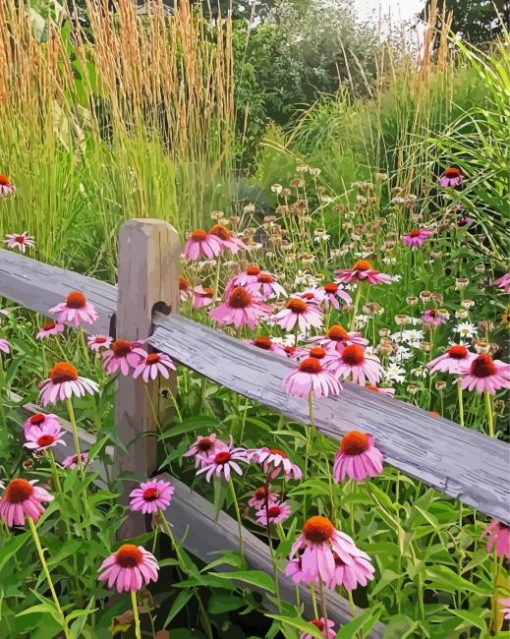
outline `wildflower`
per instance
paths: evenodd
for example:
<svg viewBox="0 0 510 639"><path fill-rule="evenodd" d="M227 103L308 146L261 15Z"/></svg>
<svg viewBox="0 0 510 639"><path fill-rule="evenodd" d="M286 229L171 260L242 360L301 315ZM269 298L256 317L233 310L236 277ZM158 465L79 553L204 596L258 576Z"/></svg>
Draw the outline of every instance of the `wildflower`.
<svg viewBox="0 0 510 639"><path fill-rule="evenodd" d="M283 287L279 283L275 281L275 278L270 272L262 271L257 274L256 280L246 284L246 287L251 293L259 296L265 300L275 297L281 297L279 296L287 297L287 293Z"/></svg>
<svg viewBox="0 0 510 639"><path fill-rule="evenodd" d="M261 272L260 267L256 264L250 264L246 269L234 277L230 280L226 287L227 292L234 288L241 286L245 286L256 283L258 276Z"/></svg>
<svg viewBox="0 0 510 639"><path fill-rule="evenodd" d="M54 419L55 420L43 420L39 425L33 424L28 428L24 430L24 435L26 440L25 447L33 450L42 451L60 444L65 445L63 438L65 431L63 431L58 420Z"/></svg>
<svg viewBox="0 0 510 639"><path fill-rule="evenodd" d="M140 348L141 342L134 342L124 339L116 339L107 350L104 351L101 356L102 357L104 369L107 374L116 374L119 370L122 375L126 376L130 374L131 370L136 368L145 357L146 353Z"/></svg>
<svg viewBox="0 0 510 639"><path fill-rule="evenodd" d="M270 307L262 302L260 298L252 294L245 288L238 286L228 291L226 301L210 311L208 315L219 324L224 325L232 324L237 328L247 325L252 331L256 328L261 318L266 317L270 311Z"/></svg>
<svg viewBox="0 0 510 639"><path fill-rule="evenodd" d="M185 276L181 275L179 277L179 284L180 300L183 302L191 296L192 292L192 288L191 284Z"/></svg>
<svg viewBox="0 0 510 639"><path fill-rule="evenodd" d="M341 440L340 447L335 456L333 471L333 475L336 481L340 484L347 476L354 481L362 481L367 478L376 476L382 473L383 465L382 467L383 456L379 449L375 447L373 436L355 430L346 433Z"/></svg>
<svg viewBox="0 0 510 639"><path fill-rule="evenodd" d="M226 444L217 438L217 435L213 433L207 436L199 436L188 450L184 454L185 457L195 456L195 465L197 468L207 462L208 458L214 455L218 450L226 447Z"/></svg>
<svg viewBox="0 0 510 639"><path fill-rule="evenodd" d="M340 288L338 284L334 283L327 283L322 286L325 293L325 299L331 306L337 310L341 309L339 300L348 306L352 306L352 298L347 292Z"/></svg>
<svg viewBox="0 0 510 639"><path fill-rule="evenodd" d="M463 178L460 169L456 167L448 167L443 174L439 179L440 186L445 187L454 187L458 186L462 184Z"/></svg>
<svg viewBox="0 0 510 639"><path fill-rule="evenodd" d="M334 621L322 617L322 618L314 620L308 622L318 628L321 634L326 639L332 639L336 638L335 625ZM305 632L300 634L300 639L313 639L313 635Z"/></svg>
<svg viewBox="0 0 510 639"><path fill-rule="evenodd" d="M351 269L341 269L336 272L336 275L339 281L345 283L350 284L355 282L366 281L374 286L382 283L391 283L393 278L389 275L381 273L373 268L370 263L364 260L358 260Z"/></svg>
<svg viewBox="0 0 510 639"><path fill-rule="evenodd" d="M286 481L293 478L297 480L301 479L302 473L299 467L290 460L285 452L279 449L273 448L271 449L264 447L263 448L255 449L249 452L250 459L262 465L263 473L270 474L270 479L275 479L283 470Z"/></svg>
<svg viewBox="0 0 510 639"><path fill-rule="evenodd" d="M423 245L426 240L428 239L432 232L426 229L420 229L418 230L414 230L406 234L402 235L401 239L404 245L409 246L414 249Z"/></svg>
<svg viewBox="0 0 510 639"><path fill-rule="evenodd" d="M312 391L317 398L339 395L342 388L342 386L332 373L325 369L319 359L314 357L308 357L299 363L299 367L288 372L283 381L284 387L289 396L308 397Z"/></svg>
<svg viewBox="0 0 510 639"><path fill-rule="evenodd" d="M278 498L274 492L269 488L264 485L256 489L248 502L249 506L258 510L265 508L266 502L266 494L267 496L267 502L269 506L273 505L278 503Z"/></svg>
<svg viewBox="0 0 510 639"><path fill-rule="evenodd" d="M57 320L64 323L68 322L77 328L82 322L93 323L99 318L93 305L88 302L84 294L79 291L72 291L66 296L66 301L58 304L49 310L50 313L58 314Z"/></svg>
<svg viewBox="0 0 510 639"><path fill-rule="evenodd" d="M264 505L259 511L256 512L256 519L258 524L265 526L271 524L275 525L284 522L292 513L292 508L285 502L279 502L268 506L267 511Z"/></svg>
<svg viewBox="0 0 510 639"><path fill-rule="evenodd" d="M475 354L471 352L463 345L452 344L444 354L436 358L427 364L428 367L431 373L436 372L443 372L453 374L460 374L464 364L470 362L475 358Z"/></svg>
<svg viewBox="0 0 510 639"><path fill-rule="evenodd" d="M223 251L223 244L221 239L215 235L210 234L200 228L190 233L184 245L184 255L189 259L195 261L203 256L209 259L219 256Z"/></svg>
<svg viewBox="0 0 510 639"><path fill-rule="evenodd" d="M249 246L244 243L241 239L234 237L230 231L222 224L216 224L209 231L210 234L219 238L223 247L223 251L230 250L232 254L237 254L241 250L250 251Z"/></svg>
<svg viewBox="0 0 510 639"><path fill-rule="evenodd" d="M220 448L210 455L203 461L203 466L196 472L197 476L205 472L206 481L210 481L211 477L219 478L223 475L226 481L230 480L232 471L242 477L242 471L239 462L248 463L247 452L244 448L234 448L231 441L229 445Z"/></svg>
<svg viewBox="0 0 510 639"><path fill-rule="evenodd" d="M16 191L16 187L9 180L5 175L0 174L0 197L5 197L14 195Z"/></svg>
<svg viewBox="0 0 510 639"><path fill-rule="evenodd" d="M27 433L30 429L34 427L43 428L51 428L53 429L60 428L60 423L56 414L49 414L37 413L32 415L23 423L23 427L24 433Z"/></svg>
<svg viewBox="0 0 510 639"><path fill-rule="evenodd" d="M20 234L7 234L4 243L8 248L12 249L17 248L21 253L25 254L27 248L31 248L35 246L34 237L29 235L26 231ZM1 183L0 185L0 192L1 190Z"/></svg>
<svg viewBox="0 0 510 639"><path fill-rule="evenodd" d="M133 511L138 511L144 514L150 513L154 513L167 508L170 504L175 488L169 482L161 480L151 480L143 482L136 488L130 492L130 509Z"/></svg>
<svg viewBox="0 0 510 639"><path fill-rule="evenodd" d="M80 397L88 394L92 395L98 392L99 388L97 383L87 378L79 376L76 368L68 362L59 362L52 367L49 374L49 378L43 381L40 385L39 401L45 406L50 403L54 403L68 399L74 395Z"/></svg>
<svg viewBox="0 0 510 639"><path fill-rule="evenodd" d="M504 599L499 599L498 602L502 608L501 612L504 616L505 621L510 619L510 598L502 598Z"/></svg>
<svg viewBox="0 0 510 639"><path fill-rule="evenodd" d="M510 272L509 272L494 281L494 285L495 285L501 289L505 293L510 293Z"/></svg>
<svg viewBox="0 0 510 639"><path fill-rule="evenodd" d="M475 390L479 394L486 392L493 394L501 388L510 389L510 365L506 364L499 360L493 360L489 354L485 353L481 353L465 363L460 371L461 373L460 382L462 389Z"/></svg>
<svg viewBox="0 0 510 639"><path fill-rule="evenodd" d="M333 589L342 586L348 591L354 590L358 585L362 586L366 586L369 580L373 579L375 570L368 555L361 550L358 555L353 555L351 563L346 563L338 554L333 553L335 564L335 572L331 581L327 584L329 588Z"/></svg>
<svg viewBox="0 0 510 639"><path fill-rule="evenodd" d="M192 308L196 310L210 305L214 300L214 290L209 287L203 287L202 285L198 285L193 288L193 295Z"/></svg>
<svg viewBox="0 0 510 639"><path fill-rule="evenodd" d="M80 460L77 454L72 455L64 459L62 463L62 467L69 469L74 469L79 466L79 460L82 466L86 466L89 459L88 452L85 451L80 453Z"/></svg>
<svg viewBox="0 0 510 639"><path fill-rule="evenodd" d="M352 381L363 386L368 382L376 385L382 375L382 368L379 359L376 355L367 353L364 347L357 344L350 344L343 349L340 353L328 354L325 360L325 365L328 371L344 379L351 377Z"/></svg>
<svg viewBox="0 0 510 639"><path fill-rule="evenodd" d="M340 325L332 325L324 336L311 337L309 341L314 344L322 345L327 351L331 350L340 352L347 346L351 344L357 344L361 346L364 346L368 344L368 339L363 338L362 334L358 332L348 331Z"/></svg>
<svg viewBox="0 0 510 639"><path fill-rule="evenodd" d="M113 341L112 337L101 335L93 335L88 337L87 344L91 351L99 351L102 349L109 349Z"/></svg>
<svg viewBox="0 0 510 639"><path fill-rule="evenodd" d="M169 356L163 353L151 353L146 355L145 358L135 367L133 374L133 378L136 379L140 376L142 376L143 381L147 383L151 380L155 380L158 375L162 375L165 379L169 379L170 374L170 370L176 371L176 368L173 362Z"/></svg>
<svg viewBox="0 0 510 639"><path fill-rule="evenodd" d="M303 572L302 567L302 561L300 556L296 556L288 561L285 570L285 575L291 578L294 584L298 584L303 582L307 582L306 576Z"/></svg>
<svg viewBox="0 0 510 639"><path fill-rule="evenodd" d="M98 579L102 581L107 581L108 588L115 586L118 593L133 591L139 591L145 585L152 581L157 581L159 567L156 558L142 547L131 544L123 544L119 549L103 561L99 569Z"/></svg>
<svg viewBox="0 0 510 639"><path fill-rule="evenodd" d="M404 368L400 366L397 362L391 361L383 372L383 376L385 380L394 382L399 383L403 383L405 380L405 374L406 372Z"/></svg>
<svg viewBox="0 0 510 639"><path fill-rule="evenodd" d="M297 324L301 332L306 332L312 327L321 328L323 321L323 316L321 310L314 304L310 304L299 297L292 296L287 303L285 308L279 312L273 317L272 321L287 331L292 331Z"/></svg>
<svg viewBox="0 0 510 639"><path fill-rule="evenodd" d="M446 323L445 317L442 317L436 309L428 309L423 312L422 316L422 320L424 324L428 326L430 330L435 329L441 325Z"/></svg>
<svg viewBox="0 0 510 639"><path fill-rule="evenodd" d="M322 516L313 516L305 522L302 533L292 547L289 559L291 560L300 555L303 578L309 583L314 583L320 579L323 583L329 587L336 581L336 569L335 552L340 561L352 568L358 581L366 577L366 571L358 568L357 557L370 562L368 555L357 548L352 538L336 529L330 520Z"/></svg>
<svg viewBox="0 0 510 639"><path fill-rule="evenodd" d="M10 352L10 347L9 342L5 339L0 339L0 352L2 352L6 354L9 354Z"/></svg>
<svg viewBox="0 0 510 639"><path fill-rule="evenodd" d="M259 336L251 340L247 340L247 344L248 343L260 349L280 354L284 354L284 348L281 344L277 343L270 338L266 336Z"/></svg>
<svg viewBox="0 0 510 639"><path fill-rule="evenodd" d="M487 552L491 553L495 550L497 556L499 557L503 556L510 559L510 527L494 519L490 524L487 525L482 534L482 538L487 536Z"/></svg>
<svg viewBox="0 0 510 639"><path fill-rule="evenodd" d="M55 498L46 491L46 490L36 485L36 480L29 481L19 478L12 480L8 483L3 496L0 500L0 516L8 528L13 527L15 525L24 525L26 517L30 517L36 523L45 510L41 504L50 502Z"/></svg>

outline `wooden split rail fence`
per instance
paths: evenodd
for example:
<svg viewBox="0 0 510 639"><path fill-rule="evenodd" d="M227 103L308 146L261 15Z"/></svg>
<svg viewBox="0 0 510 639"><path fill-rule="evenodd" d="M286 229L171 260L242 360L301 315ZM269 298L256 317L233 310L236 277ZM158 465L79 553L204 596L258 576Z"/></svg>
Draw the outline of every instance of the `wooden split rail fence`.
<svg viewBox="0 0 510 639"><path fill-rule="evenodd" d="M299 422L309 423L307 401L286 396L281 382L294 363L178 315L180 243L176 231L163 220L141 219L126 222L120 230L118 286L6 251L0 249L0 295L30 310L48 316L48 309L62 301L71 290L83 291L100 315L96 323L84 327L89 334L108 334L132 340L148 338L148 344L189 368L230 389ZM356 428L374 435L387 463L443 493L504 522L510 523L510 448L507 444L428 413L414 406L346 382L340 397L314 400L314 413L317 429L337 442L346 431ZM154 413L142 385L129 378L119 377L116 399L117 436L127 447L127 453L113 449L114 476L122 471L130 471L142 478L150 476L156 468L156 438L140 436L156 428ZM173 477L176 493L168 514L188 551L209 562L215 552L239 548L236 523L225 512L216 520L210 503ZM245 530L246 559L251 568L270 571L269 547ZM331 615L340 625L352 618L348 602L329 592ZM157 381L149 385L151 401L158 411L163 410ZM290 602L295 598L294 588L289 579L281 575L280 588ZM128 524L133 534L140 530L141 522L134 513ZM309 614L312 605L305 589L300 593ZM378 625L370 633L373 638L382 637L382 626ZM176 388L175 374L169 382ZM39 410L28 405L25 410Z"/></svg>

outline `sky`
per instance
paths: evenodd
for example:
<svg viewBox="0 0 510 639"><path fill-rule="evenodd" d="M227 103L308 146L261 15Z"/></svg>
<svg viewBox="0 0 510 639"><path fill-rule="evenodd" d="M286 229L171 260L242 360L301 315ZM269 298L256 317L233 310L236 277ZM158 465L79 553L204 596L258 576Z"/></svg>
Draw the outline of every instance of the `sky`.
<svg viewBox="0 0 510 639"><path fill-rule="evenodd" d="M380 8L383 16L391 12L392 22L398 23L401 20L408 20L413 18L425 4L425 0L351 0L361 18L369 18L373 16L378 20Z"/></svg>

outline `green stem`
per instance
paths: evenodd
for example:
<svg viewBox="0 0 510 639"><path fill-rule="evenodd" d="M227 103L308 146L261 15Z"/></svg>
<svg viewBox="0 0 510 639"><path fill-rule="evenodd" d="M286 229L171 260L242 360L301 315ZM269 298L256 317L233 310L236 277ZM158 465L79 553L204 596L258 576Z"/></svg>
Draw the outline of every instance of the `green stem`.
<svg viewBox="0 0 510 639"><path fill-rule="evenodd" d="M315 588L313 584L310 584L310 590L312 601L313 608L314 612L314 617L317 621L319 619L319 615L317 603L316 596Z"/></svg>
<svg viewBox="0 0 510 639"><path fill-rule="evenodd" d="M142 635L141 634L140 620L137 600L136 591L132 590L130 591L135 627L135 635L136 639L141 639Z"/></svg>
<svg viewBox="0 0 510 639"><path fill-rule="evenodd" d="M361 291L362 293L361 284L358 282L356 295L353 310L353 312L350 324L350 330L353 331L355 327L356 317L358 310L361 297Z"/></svg>
<svg viewBox="0 0 510 639"><path fill-rule="evenodd" d="M492 400L490 395L487 390L484 393L485 404L485 408L488 422L488 433L490 437L495 437L494 420L492 406Z"/></svg>
<svg viewBox="0 0 510 639"><path fill-rule="evenodd" d="M56 608L61 619L62 628L63 628L66 639L71 639L71 638L66 619L59 602L54 586L47 564L45 559L43 550L37 530L33 519L28 516L27 520L37 551L53 600Z"/></svg>
<svg viewBox="0 0 510 639"><path fill-rule="evenodd" d="M493 553L494 565L494 572L493 591L491 601L491 613L489 623L488 634L489 636L496 635L500 630L498 622L498 585L501 565L495 548Z"/></svg>
<svg viewBox="0 0 510 639"><path fill-rule="evenodd" d="M77 425L74 410L71 399L67 397L66 404L70 420L72 427L72 432L75 451L77 456L77 460L78 466L82 475L84 475L84 468L82 460L81 450L79 440Z"/></svg>
<svg viewBox="0 0 510 639"><path fill-rule="evenodd" d="M324 623L324 636L328 638L328 631L327 624L328 618L326 602L324 591L324 585L321 577L319 575L319 580L320 598Z"/></svg>
<svg viewBox="0 0 510 639"><path fill-rule="evenodd" d="M240 554L244 560L244 541L242 531L242 524L240 511L238 502L233 482L230 479L228 482L230 489L232 497L237 519L239 535L239 541L240 547L239 545Z"/></svg>
<svg viewBox="0 0 510 639"><path fill-rule="evenodd" d="M461 383L459 378L457 381L457 394L459 410L460 422L461 426L464 426L464 414L463 395Z"/></svg>

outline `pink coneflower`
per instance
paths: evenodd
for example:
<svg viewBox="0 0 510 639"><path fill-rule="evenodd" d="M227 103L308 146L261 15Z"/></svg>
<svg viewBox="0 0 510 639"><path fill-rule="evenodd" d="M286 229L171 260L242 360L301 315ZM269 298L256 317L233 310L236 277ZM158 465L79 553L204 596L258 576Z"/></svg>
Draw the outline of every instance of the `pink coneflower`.
<svg viewBox="0 0 510 639"><path fill-rule="evenodd" d="M56 414L50 414L37 413L30 416L23 424L23 428L25 435L32 427L43 428L49 427L53 429L60 428L60 423Z"/></svg>
<svg viewBox="0 0 510 639"><path fill-rule="evenodd" d="M383 394L389 396L394 396L395 394L395 390L394 388L382 387L372 384L368 384L364 387L371 391Z"/></svg>
<svg viewBox="0 0 510 639"><path fill-rule="evenodd" d="M249 499L248 504L251 508L258 510L265 508L266 502L266 494L267 496L267 502L269 506L276 504L279 501L277 495L269 488L264 485L256 489L253 494L251 498Z"/></svg>
<svg viewBox="0 0 510 639"><path fill-rule="evenodd" d="M284 388L289 396L293 396L307 398L311 391L317 397L338 396L342 390L342 386L333 374L325 369L319 358L313 357L308 357L300 362L297 369L292 369L288 372L283 381Z"/></svg>
<svg viewBox="0 0 510 639"><path fill-rule="evenodd" d="M468 350L464 345L460 345L454 344L442 355L429 362L427 365L431 372L441 372L453 374L460 374L463 367L474 359L476 355Z"/></svg>
<svg viewBox="0 0 510 639"><path fill-rule="evenodd" d="M242 477L242 470L238 462L248 463L247 452L244 448L233 448L231 442L230 445L217 450L205 458L203 466L196 472L197 476L205 472L206 481L210 481L211 477L221 478L223 474L226 481L230 480L232 471Z"/></svg>
<svg viewBox="0 0 510 639"><path fill-rule="evenodd" d="M9 342L5 339L0 339L0 352L2 352L6 354L9 354L10 352L10 347Z"/></svg>
<svg viewBox="0 0 510 639"><path fill-rule="evenodd" d="M448 167L443 174L439 179L439 185L443 187L455 187L461 185L463 180L462 174L459 168L455 167Z"/></svg>
<svg viewBox="0 0 510 639"><path fill-rule="evenodd" d="M155 380L159 374L165 379L169 379L171 369L175 372L176 368L173 362L169 356L163 353L152 353L146 355L145 359L135 367L132 378L137 379L140 375L146 384L150 380Z"/></svg>
<svg viewBox="0 0 510 639"><path fill-rule="evenodd" d="M57 420L45 420L39 425L33 425L25 430L24 431L25 438L26 440L25 447L34 450L45 450L53 447L58 444L65 445L63 438L65 434Z"/></svg>
<svg viewBox="0 0 510 639"><path fill-rule="evenodd" d="M141 483L139 487L130 492L130 509L133 511L138 511L144 514L151 513L155 513L166 508L170 505L175 489L169 482L161 480L151 480Z"/></svg>
<svg viewBox="0 0 510 639"><path fill-rule="evenodd" d="M284 348L281 344L273 342L270 337L264 336L259 336L251 340L245 340L250 344L262 350L273 352L279 354L284 354Z"/></svg>
<svg viewBox="0 0 510 639"><path fill-rule="evenodd" d="M180 300L184 302L187 299L192 296L192 288L191 284L185 276L181 275L179 277L179 282Z"/></svg>
<svg viewBox="0 0 510 639"><path fill-rule="evenodd" d="M87 378L79 376L76 368L68 362L59 362L52 367L49 374L49 378L40 383L40 388L39 401L45 406L50 403L54 403L68 399L74 395L80 397L88 394L92 395L98 392L99 388L97 383Z"/></svg>
<svg viewBox="0 0 510 639"><path fill-rule="evenodd" d="M10 182L7 176L0 174L0 197L5 197L14 195L16 191L15 185Z"/></svg>
<svg viewBox="0 0 510 639"><path fill-rule="evenodd" d="M79 458L77 454L69 456L63 460L62 465L65 468L73 470L79 466ZM80 454L80 460L83 467L87 465L89 459L88 452L85 451Z"/></svg>
<svg viewBox="0 0 510 639"><path fill-rule="evenodd" d="M361 333L358 332L348 331L340 325L332 325L324 336L311 337L309 341L322 346L327 350L331 350L340 352L347 346L351 344L357 344L361 346L364 346L368 344L368 340L363 337Z"/></svg>
<svg viewBox="0 0 510 639"><path fill-rule="evenodd" d="M390 283L393 281L391 276L387 274L384 274L374 269L370 263L364 260L358 260L351 269L341 269L336 272L336 276L339 281L348 284L365 281L373 285L377 285L383 283Z"/></svg>
<svg viewBox="0 0 510 639"><path fill-rule="evenodd" d="M354 568L356 565L355 558L362 558L370 561L367 554L357 548L352 538L336 529L330 520L322 516L313 516L305 522L302 533L291 549L290 560L300 556L302 573L303 578L309 583L315 584L320 578L328 588L335 578L337 565L335 555L345 564ZM360 571L358 581L366 575Z"/></svg>
<svg viewBox="0 0 510 639"><path fill-rule="evenodd" d="M49 321L41 325L36 335L36 339L40 340L63 332L65 328L64 324L57 321Z"/></svg>
<svg viewBox="0 0 510 639"><path fill-rule="evenodd" d="M264 447L263 448L252 450L249 454L250 459L262 465L264 473L269 474L271 479L274 479L283 471L287 481L293 478L296 480L302 479L302 472L300 468L290 460L285 452L279 449L273 448L271 449Z"/></svg>
<svg viewBox="0 0 510 639"><path fill-rule="evenodd" d="M494 549L497 556L502 557L503 556L510 559L510 527L494 519L489 525L487 525L482 534L482 538L486 536L488 537L487 542L487 552L492 553Z"/></svg>
<svg viewBox="0 0 510 639"><path fill-rule="evenodd" d="M304 582L310 583L305 574L303 573L301 556L297 556L287 562L285 569L285 575L291 578L294 584L297 585ZM318 580L312 584L317 586Z"/></svg>
<svg viewBox="0 0 510 639"><path fill-rule="evenodd" d="M383 370L378 357L374 354L368 355L364 348L358 344L350 344L341 351L333 354L329 351L325 359L325 366L329 372L344 379L350 377L353 382L363 386L368 382L372 384L377 384L382 375Z"/></svg>
<svg viewBox="0 0 510 639"><path fill-rule="evenodd" d="M256 519L257 523L264 526L268 526L268 523L274 525L284 522L292 513L292 508L285 502L280 502L268 506L267 511L264 504L260 510L256 512Z"/></svg>
<svg viewBox="0 0 510 639"><path fill-rule="evenodd" d="M276 314L272 319L273 323L288 331L292 331L297 324L300 331L304 333L313 327L317 328L321 328L323 321L323 314L319 307L314 304L308 303L299 297L292 296L288 301L285 308Z"/></svg>
<svg viewBox="0 0 510 639"><path fill-rule="evenodd" d="M230 250L233 254L237 254L241 250L250 251L249 246L240 239L233 236L231 232L222 224L216 224L209 231L210 234L219 238L222 244L224 250Z"/></svg>
<svg viewBox="0 0 510 639"><path fill-rule="evenodd" d="M504 616L505 621L506 620L510 620L510 598L502 598L504 599L499 599L498 602L502 608L501 612Z"/></svg>
<svg viewBox="0 0 510 639"><path fill-rule="evenodd" d="M474 390L480 394L486 392L492 395L501 388L510 389L510 365L498 360L493 360L489 354L485 353L481 353L469 362L465 363L461 370L460 382L462 389Z"/></svg>
<svg viewBox="0 0 510 639"><path fill-rule="evenodd" d="M146 354L140 347L140 343L131 341L124 339L117 339L112 343L110 348L104 351L101 356L103 361L104 369L107 374L114 374L119 371L122 375L126 376L131 373L131 369L135 369L142 361Z"/></svg>
<svg viewBox="0 0 510 639"><path fill-rule="evenodd" d="M190 234L187 239L184 246L184 255L189 259L194 261L204 257L211 259L220 255L223 251L223 245L221 240L217 236L212 235L201 229L197 229Z"/></svg>
<svg viewBox="0 0 510 639"><path fill-rule="evenodd" d="M182 455L185 457L195 456L195 467L203 467L203 466L208 463L208 459L212 456L219 450L228 448L227 444L218 439L216 434L213 433L207 436L199 436L190 448Z"/></svg>
<svg viewBox="0 0 510 639"><path fill-rule="evenodd" d="M210 311L209 316L221 325L228 325L232 324L237 328L247 325L252 331L256 328L260 320L268 315L271 309L268 305L263 303L260 298L254 296L245 288L241 287L237 287L232 289L228 292L226 301Z"/></svg>
<svg viewBox="0 0 510 639"><path fill-rule="evenodd" d="M7 234L4 243L8 248L13 249L18 249L21 253L25 253L27 248L31 248L35 246L34 237L29 235L26 231L21 234Z"/></svg>
<svg viewBox="0 0 510 639"><path fill-rule="evenodd" d="M338 483L342 483L347 475L351 480L360 482L367 478L374 477L382 473L383 467L383 456L379 449L375 447L373 436L354 430L346 433L342 438L339 449L335 456L333 470L333 476Z"/></svg>
<svg viewBox="0 0 510 639"><path fill-rule="evenodd" d="M495 282L494 283L494 284L501 289L506 293L510 293L510 272L493 281Z"/></svg>
<svg viewBox="0 0 510 639"><path fill-rule="evenodd" d="M287 293L283 287L276 281L274 276L268 272L262 271L258 273L255 281L246 283L246 288L252 293L259 296L265 300L275 297L281 297L279 296L287 297Z"/></svg>
<svg viewBox="0 0 510 639"><path fill-rule="evenodd" d="M235 276L228 282L226 289L228 291L233 288L241 286L246 286L257 283L258 275L262 272L258 264L250 264L246 269Z"/></svg>
<svg viewBox="0 0 510 639"><path fill-rule="evenodd" d="M159 567L156 558L142 547L131 544L123 544L120 548L106 559L100 566L98 580L107 581L108 588L112 588L114 585L118 593L133 591L139 591L145 585L152 581L157 581Z"/></svg>
<svg viewBox="0 0 510 639"><path fill-rule="evenodd" d="M373 579L375 570L368 555L362 551L358 549L359 554L351 556L352 562L346 563L334 552L335 570L333 578L327 585L330 589L343 586L347 591L351 591L355 589L359 586L366 586L368 582Z"/></svg>
<svg viewBox="0 0 510 639"><path fill-rule="evenodd" d="M0 515L7 527L12 527L15 525L24 525L26 516L32 518L34 522L37 522L44 511L42 504L44 502L49 503L55 498L44 489L36 485L36 480L29 481L20 478L9 481L3 496L0 500Z"/></svg>
<svg viewBox="0 0 510 639"><path fill-rule="evenodd" d="M432 233L429 229L419 229L417 230L413 230L410 232L401 236L401 239L404 245L409 246L415 248L422 246Z"/></svg>
<svg viewBox="0 0 510 639"><path fill-rule="evenodd" d="M446 319L435 309L428 309L423 312L422 316L422 320L425 325L430 329L435 329L441 325L446 323Z"/></svg>
<svg viewBox="0 0 510 639"><path fill-rule="evenodd" d="M335 629L335 625L334 621L322 617L322 618L309 621L309 623L318 628L322 636L326 639L335 639L336 635ZM300 633L300 639L314 639L313 635L306 632Z"/></svg>
<svg viewBox="0 0 510 639"><path fill-rule="evenodd" d="M308 304L313 304L317 306L321 305L327 296L324 288L318 288L314 287L312 288L308 288L301 292L293 294L292 296L303 300Z"/></svg>
<svg viewBox="0 0 510 639"><path fill-rule="evenodd" d="M325 300L338 311L340 308L340 301L348 306L352 306L352 298L345 290L341 289L339 285L335 283L327 283L322 286L325 293Z"/></svg>
<svg viewBox="0 0 510 639"><path fill-rule="evenodd" d="M93 305L88 302L84 294L79 291L72 291L66 296L66 301L58 304L49 310L49 312L58 314L57 320L64 323L68 322L77 328L82 322L93 323L99 318Z"/></svg>
<svg viewBox="0 0 510 639"><path fill-rule="evenodd" d="M201 284L193 288L193 297L192 308L197 310L203 307L209 306L214 300L214 290L209 287L203 287Z"/></svg>
<svg viewBox="0 0 510 639"><path fill-rule="evenodd" d="M97 352L103 349L109 349L113 341L112 337L101 335L93 335L87 338L87 344L91 351Z"/></svg>

